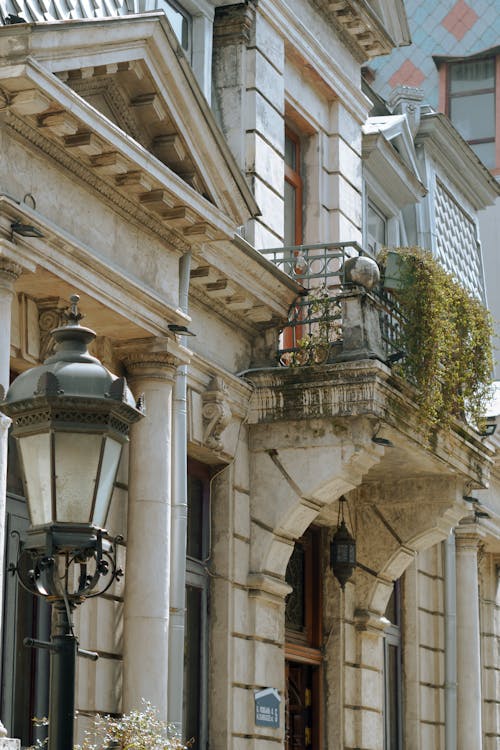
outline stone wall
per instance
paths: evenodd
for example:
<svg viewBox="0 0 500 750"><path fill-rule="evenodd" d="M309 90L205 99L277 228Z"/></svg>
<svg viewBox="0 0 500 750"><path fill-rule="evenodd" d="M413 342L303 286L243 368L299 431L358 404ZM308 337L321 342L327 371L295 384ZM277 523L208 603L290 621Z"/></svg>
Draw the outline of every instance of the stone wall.
<svg viewBox="0 0 500 750"><path fill-rule="evenodd" d="M438 544L419 554L409 570L405 574L403 584L403 621L404 625L403 644L403 666L405 697L406 738L408 748L444 747L444 651L445 647L444 628L444 579L442 545Z"/></svg>

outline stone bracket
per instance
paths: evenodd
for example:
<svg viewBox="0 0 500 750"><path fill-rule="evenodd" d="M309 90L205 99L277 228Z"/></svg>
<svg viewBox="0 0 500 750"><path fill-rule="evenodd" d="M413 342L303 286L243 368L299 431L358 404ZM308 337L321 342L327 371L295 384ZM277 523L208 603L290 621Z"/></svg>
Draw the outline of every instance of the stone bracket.
<svg viewBox="0 0 500 750"><path fill-rule="evenodd" d="M228 401L228 396L227 387L221 376L215 376L211 381L207 389L202 395L202 414L204 426L203 435L203 441L206 446L217 453L223 451L222 434L232 420L232 413Z"/></svg>

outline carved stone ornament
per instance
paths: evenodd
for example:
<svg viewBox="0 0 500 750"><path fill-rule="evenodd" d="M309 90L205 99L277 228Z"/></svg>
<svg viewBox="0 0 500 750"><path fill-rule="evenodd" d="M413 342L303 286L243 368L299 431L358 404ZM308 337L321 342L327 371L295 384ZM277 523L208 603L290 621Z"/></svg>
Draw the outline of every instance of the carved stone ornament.
<svg viewBox="0 0 500 750"><path fill-rule="evenodd" d="M10 259L2 256L0 259L0 278L10 283L14 283L18 279L22 272L22 266Z"/></svg>
<svg viewBox="0 0 500 750"><path fill-rule="evenodd" d="M51 336L51 331L63 324L63 307L58 297L38 300L40 340L40 353L39 357L42 362L55 351L55 342Z"/></svg>
<svg viewBox="0 0 500 750"><path fill-rule="evenodd" d="M203 442L207 447L216 452L222 451L223 447L221 438L224 431L230 423L232 419L232 413L227 400L227 388L222 378L216 375L211 381L207 389L202 395L203 408L202 409L203 425L204 429L203 434Z"/></svg>

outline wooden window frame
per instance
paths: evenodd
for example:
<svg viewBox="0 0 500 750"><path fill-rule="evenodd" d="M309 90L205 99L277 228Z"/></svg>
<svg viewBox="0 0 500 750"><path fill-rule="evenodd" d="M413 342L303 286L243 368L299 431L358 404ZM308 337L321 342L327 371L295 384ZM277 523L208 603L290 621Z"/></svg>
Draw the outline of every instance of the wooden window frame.
<svg viewBox="0 0 500 750"><path fill-rule="evenodd" d="M295 200L294 245L301 245L303 242L303 183L301 171L301 145L300 136L288 127L285 127L285 139L289 139L294 144L294 153L295 169L288 165L285 159L284 166L285 182L287 182L294 188L295 194Z"/></svg>
<svg viewBox="0 0 500 750"><path fill-rule="evenodd" d="M285 629L285 661L289 662L313 666L312 683L312 691L314 698L314 705L312 733L312 747L316 750L321 750L323 733L323 698L324 690L322 645L323 633L322 623L323 617L321 537L321 532L320 528L312 527L298 542L304 546L305 555L304 560L305 578L304 582L305 598L305 624L304 633L298 633L290 629Z"/></svg>
<svg viewBox="0 0 500 750"><path fill-rule="evenodd" d="M451 121L450 112L450 100L453 98L463 98L474 94L487 93L493 93L494 97L495 125L495 133L493 138L485 138L466 140L471 146L483 143L489 143L493 142L495 146L495 166L489 170L495 175L500 175L500 55L485 55L484 58L477 57L442 63L439 69L439 109L447 115ZM493 87L462 94L451 94L450 70L452 65L459 63L473 62L479 59L491 59L495 61L494 70L494 74L495 78Z"/></svg>
<svg viewBox="0 0 500 750"><path fill-rule="evenodd" d="M197 558L186 555L186 585L198 589L201 593L202 608L201 615L201 641L200 648L201 654L200 671L201 679L199 695L199 713L200 721L199 734L196 738L196 746L202 749L208 747L208 703L209 687L208 683L209 661L209 628L210 606L210 585L206 564L210 555L210 482L212 475L210 467L188 456L187 463L187 474L203 482L202 494L203 502L202 531L202 558Z"/></svg>

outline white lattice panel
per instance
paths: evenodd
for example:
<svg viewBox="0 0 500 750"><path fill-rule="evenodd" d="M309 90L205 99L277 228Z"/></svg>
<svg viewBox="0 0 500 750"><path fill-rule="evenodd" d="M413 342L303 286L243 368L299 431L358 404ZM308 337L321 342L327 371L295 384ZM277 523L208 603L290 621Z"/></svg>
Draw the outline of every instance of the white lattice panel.
<svg viewBox="0 0 500 750"><path fill-rule="evenodd" d="M451 273L465 285L469 290L482 299L484 295L482 280L482 266L476 225L440 182L436 179L435 204L435 217L437 241L437 257L447 271Z"/></svg>
<svg viewBox="0 0 500 750"><path fill-rule="evenodd" d="M133 0L0 0L0 7L1 15L0 24L5 21L9 14L20 17L29 22L34 22L88 18L94 18L108 16L115 16L139 12L138 3Z"/></svg>

